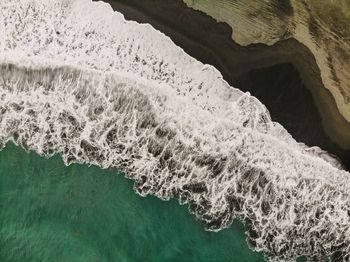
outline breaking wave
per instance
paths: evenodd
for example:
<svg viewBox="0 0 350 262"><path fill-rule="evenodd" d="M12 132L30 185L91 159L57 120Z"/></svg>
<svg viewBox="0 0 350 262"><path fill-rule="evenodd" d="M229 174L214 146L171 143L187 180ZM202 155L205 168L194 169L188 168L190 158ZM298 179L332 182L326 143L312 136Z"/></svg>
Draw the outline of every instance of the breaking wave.
<svg viewBox="0 0 350 262"><path fill-rule="evenodd" d="M253 247L276 260L292 259L303 254L315 260L334 254L345 261L350 260L350 182L349 175L335 158L318 148L309 148L293 139L281 125L271 121L268 111L257 99L228 85L216 69L197 61L186 54L167 37L150 26L127 21L107 4L88 0L9 0L0 2L0 148L10 140L23 147L49 157L58 152L67 164L75 162L98 165L103 168L118 168L135 181L135 191L143 196L151 194L165 200L175 197L183 204L187 203L191 212L204 222L208 230L216 231L228 227L236 217L248 224L248 238Z"/></svg>

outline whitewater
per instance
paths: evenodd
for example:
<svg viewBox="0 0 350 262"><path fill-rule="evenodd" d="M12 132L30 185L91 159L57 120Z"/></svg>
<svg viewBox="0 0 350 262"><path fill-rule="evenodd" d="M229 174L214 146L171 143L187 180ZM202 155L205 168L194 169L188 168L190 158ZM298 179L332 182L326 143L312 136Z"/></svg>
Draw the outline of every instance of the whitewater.
<svg viewBox="0 0 350 262"><path fill-rule="evenodd" d="M295 141L281 125L271 120L267 109L255 98L227 84L220 73L212 66L203 64L188 55L165 35L148 25L125 20L122 14L113 11L109 4L87 0L2 0L0 6L0 149L9 141L47 157L60 154L66 164L80 163L121 170L129 178L135 180L134 191L143 196L151 194L165 200L176 197L181 204L188 204L190 212L205 223L207 230L217 231L226 228L237 218L247 224L249 242L255 250L262 251L272 260L280 261L294 259L302 254L317 261L338 251L341 260L350 261L350 183L349 174L334 157L316 147L310 148Z"/></svg>

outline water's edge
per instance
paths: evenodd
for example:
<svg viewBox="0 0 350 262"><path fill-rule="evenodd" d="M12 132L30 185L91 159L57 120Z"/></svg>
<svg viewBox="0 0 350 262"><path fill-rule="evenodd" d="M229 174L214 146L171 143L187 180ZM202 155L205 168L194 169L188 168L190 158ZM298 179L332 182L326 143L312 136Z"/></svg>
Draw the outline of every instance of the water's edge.
<svg viewBox="0 0 350 262"><path fill-rule="evenodd" d="M190 211L205 223L207 230L218 231L230 226L237 217L249 225L249 242L257 249L276 259L292 259L304 254L314 259L332 255L339 250L345 259L350 248L349 223L349 176L332 156L318 148L310 148L298 142L278 123L272 121L264 105L251 95L229 86L215 68L201 63L188 55L163 34L149 26L126 20L120 13L112 11L110 6L102 2L94 3L87 0L29 2L20 0L2 3L0 19L3 37L0 45L4 50L1 57L1 74L0 141L4 144L10 140L43 156L61 155L65 163L93 164L103 168L117 168L134 180L136 192L143 196L151 194L165 200L176 197L182 204L189 203ZM322 233L314 234L321 227Z"/></svg>
<svg viewBox="0 0 350 262"><path fill-rule="evenodd" d="M333 97L324 86L321 79L319 70L314 57L309 49L294 39L280 41L272 46L257 44L243 47L235 43L232 39L232 28L225 23L219 22L202 12L191 9L181 1L165 0L147 0L143 1L131 0L107 0L115 10L121 12L128 19L143 23L148 23L168 36L179 46L183 48L188 54L202 62L215 66L222 74L224 78L230 85L251 93L264 103L270 112L272 119L282 124L295 139L310 146L317 146L339 157L347 168L350 169L350 151L340 137L349 137L350 128L346 128L348 124L337 111ZM284 88L282 80L286 82L293 82L290 86ZM264 79L260 75L265 75Z"/></svg>

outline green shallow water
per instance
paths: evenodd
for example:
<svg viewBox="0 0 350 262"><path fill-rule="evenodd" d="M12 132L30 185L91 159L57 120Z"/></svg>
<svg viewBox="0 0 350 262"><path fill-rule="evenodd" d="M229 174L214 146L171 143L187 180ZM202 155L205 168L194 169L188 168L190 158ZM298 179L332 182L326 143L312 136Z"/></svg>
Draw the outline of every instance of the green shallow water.
<svg viewBox="0 0 350 262"><path fill-rule="evenodd" d="M0 261L67 261L71 262L106 261L226 261L248 262L264 261L262 255L251 251L246 244L243 226L238 222L233 224L230 228L217 233L205 232L201 223L188 213L186 206L181 206L174 200L166 202L153 197L142 198L134 193L131 181L111 170L102 170L98 168L75 164L68 167L64 165L59 156L48 159L43 158L32 152L28 153L12 144L8 144L4 150L0 152Z"/></svg>

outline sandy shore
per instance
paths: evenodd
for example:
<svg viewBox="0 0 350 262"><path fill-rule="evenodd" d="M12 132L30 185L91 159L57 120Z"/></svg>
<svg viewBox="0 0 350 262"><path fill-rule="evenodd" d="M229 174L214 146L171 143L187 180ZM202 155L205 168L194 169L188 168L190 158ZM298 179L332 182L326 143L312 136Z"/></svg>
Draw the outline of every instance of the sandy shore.
<svg viewBox="0 0 350 262"><path fill-rule="evenodd" d="M313 0L307 1L292 0L284 1L267 0L263 1L257 0L243 1L221 0L214 1L202 0L182 0L189 6L197 10L201 10L218 21L226 22L233 30L231 39L244 46L255 43L260 43L271 45L283 40L293 38L305 46L314 55L311 59L307 57L307 65L320 69L312 71L322 78L321 85L329 91L334 99L327 99L328 103L316 102L323 106L332 107L336 106L342 117L338 117L336 113L322 112L325 108L320 108L326 129L331 137L342 146L346 148L350 147L349 141L350 137L349 128L343 129L350 123L350 72L347 68L350 68L350 3L346 0L332 1L328 0L322 1ZM324 97L319 97L319 92L314 92L316 99L325 100ZM305 62L302 56L297 59L296 64ZM300 71L308 70L301 65ZM328 111L335 111L331 107ZM316 78L312 74L310 78Z"/></svg>
<svg viewBox="0 0 350 262"><path fill-rule="evenodd" d="M176 44L180 46L189 54L202 62L214 65L231 85L256 95L268 108L273 119L283 124L287 129L298 141L303 142L310 146L318 146L340 157L346 166L350 167L350 151L345 149L350 149L350 125L338 111L334 99L328 90L324 88L318 67L314 57L307 47L293 39L280 41L273 45L256 44L242 47L232 40L232 30L226 23L219 23L204 13L188 8L182 1L164 0L146 0L142 1L132 0L119 0L117 1L108 1L114 9L124 14L126 18L143 23L149 23L157 29L169 36ZM278 88L287 82L279 81L280 86L276 86L275 76L289 74L288 79L301 78L300 84L297 80L294 86L288 89ZM248 75L255 70L262 70L266 76L262 84L250 85L251 79ZM276 101L266 101L257 95L262 93L266 96L276 95L283 96L283 100L279 101L280 107L276 106ZM291 64L297 71L290 74L290 68L282 66L276 74L276 65Z"/></svg>

